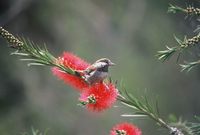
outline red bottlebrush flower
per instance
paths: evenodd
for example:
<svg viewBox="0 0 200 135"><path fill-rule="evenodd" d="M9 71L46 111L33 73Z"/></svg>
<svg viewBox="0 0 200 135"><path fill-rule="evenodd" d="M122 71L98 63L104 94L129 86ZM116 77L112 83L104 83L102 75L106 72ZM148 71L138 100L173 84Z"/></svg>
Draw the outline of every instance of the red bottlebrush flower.
<svg viewBox="0 0 200 135"><path fill-rule="evenodd" d="M59 57L59 62L63 64L65 66L70 68L74 70L85 70L90 64L86 62L80 58L71 53L67 52L64 52L62 57Z"/></svg>
<svg viewBox="0 0 200 135"><path fill-rule="evenodd" d="M68 52L64 52L62 56L58 58L58 63L60 63L67 67L72 69L73 70L84 70L91 64L89 64L83 60L73 54ZM88 87L88 84L81 78L74 75L71 75L62 71L58 68L55 67L53 68L52 69L53 74L57 76L59 78L63 80L64 80L64 82L77 89L81 91L82 90L87 87Z"/></svg>
<svg viewBox="0 0 200 135"><path fill-rule="evenodd" d="M86 105L89 110L92 111L98 111L96 112L102 111L106 109L111 107L114 102L115 102L117 97L118 91L113 84L109 83L110 84L100 83L96 83L87 89L82 92L80 97L79 99L82 105Z"/></svg>
<svg viewBox="0 0 200 135"><path fill-rule="evenodd" d="M126 122L125 123L121 123L114 126L111 131L110 134L111 135L142 135L142 133L140 129L134 125Z"/></svg>

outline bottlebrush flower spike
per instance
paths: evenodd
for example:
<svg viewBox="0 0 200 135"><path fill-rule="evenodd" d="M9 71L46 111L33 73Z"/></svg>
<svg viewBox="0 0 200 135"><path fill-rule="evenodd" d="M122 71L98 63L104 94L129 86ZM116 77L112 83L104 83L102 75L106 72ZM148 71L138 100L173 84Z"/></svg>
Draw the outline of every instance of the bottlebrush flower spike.
<svg viewBox="0 0 200 135"><path fill-rule="evenodd" d="M90 64L81 59L73 54L68 52L64 52L62 56L58 58L58 60L57 62L65 66L65 67L69 68L73 70L85 70ZM57 76L59 78L63 80L64 80L64 82L77 89L81 91L85 88L88 87L88 84L81 78L77 76L68 74L69 73L64 72L59 69L55 67L53 68L52 69L53 74Z"/></svg>
<svg viewBox="0 0 200 135"><path fill-rule="evenodd" d="M116 100L118 93L118 91L112 83L107 84L103 83L96 83L87 89L82 92L80 97L79 100L82 105L87 105L85 106L89 109L88 110L96 112L102 111L111 107Z"/></svg>
<svg viewBox="0 0 200 135"><path fill-rule="evenodd" d="M125 123L121 123L114 126L111 131L110 134L111 135L142 135L142 133L140 129L134 125L126 122Z"/></svg>

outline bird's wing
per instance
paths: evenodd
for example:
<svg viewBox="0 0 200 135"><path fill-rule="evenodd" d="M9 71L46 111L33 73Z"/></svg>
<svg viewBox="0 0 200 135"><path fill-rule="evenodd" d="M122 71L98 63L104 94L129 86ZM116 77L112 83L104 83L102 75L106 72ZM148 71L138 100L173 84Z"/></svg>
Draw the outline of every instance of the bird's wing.
<svg viewBox="0 0 200 135"><path fill-rule="evenodd" d="M107 64L103 62L97 62L99 63L94 63L94 64L90 66L85 70L86 74L89 74L94 71L98 69L99 68L101 68L105 66Z"/></svg>

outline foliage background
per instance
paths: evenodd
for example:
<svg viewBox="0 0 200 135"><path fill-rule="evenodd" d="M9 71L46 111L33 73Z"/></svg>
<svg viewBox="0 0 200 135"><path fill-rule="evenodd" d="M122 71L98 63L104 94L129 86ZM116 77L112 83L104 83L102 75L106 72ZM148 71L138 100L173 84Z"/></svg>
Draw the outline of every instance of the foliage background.
<svg viewBox="0 0 200 135"><path fill-rule="evenodd" d="M176 63L176 58L164 63L162 63L155 58L156 51L165 49L165 45L174 45L173 35L174 33L180 37L186 34L193 35L192 31L198 22L190 19L184 19L184 15L174 15L166 13L167 9L169 3L175 3L179 5L185 6L185 3L174 1L144 0L83 0L41 0L0 0L0 24L13 33L27 37L41 45L45 42L50 50L55 56L59 56L64 50L72 52L92 63L97 59L103 57L107 57L118 64L110 70L113 79L118 79L132 94L142 95L146 91L150 98L157 97L163 117L167 119L170 113L174 114L192 122L194 116L200 113L199 84L200 80L198 67L188 73L180 72L180 68ZM33 127L43 131L49 128L48 135L64 135L68 134L79 135L109 134L109 130L117 123L123 121L133 122L141 128L144 134L155 135L166 132L154 125L156 124L147 118L137 119L139 118L129 119L120 117L120 114L131 111L119 104L115 107L102 113L90 113L77 105L78 92L73 90L51 74L51 70L47 67L32 67L28 68L25 63L8 54L13 50L8 48L4 41L0 39L0 134L6 135L19 134L28 131ZM192 1L193 4L200 4L196 1ZM189 50L186 56L192 52ZM191 57L197 57L192 55Z"/></svg>

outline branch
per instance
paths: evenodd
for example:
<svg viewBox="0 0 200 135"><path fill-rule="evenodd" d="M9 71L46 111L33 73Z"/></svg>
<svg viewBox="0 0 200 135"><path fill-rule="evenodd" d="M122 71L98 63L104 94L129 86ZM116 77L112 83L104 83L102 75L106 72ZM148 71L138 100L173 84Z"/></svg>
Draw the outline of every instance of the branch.
<svg viewBox="0 0 200 135"><path fill-rule="evenodd" d="M182 130L185 134L190 135L199 135L200 133L200 117L196 116L196 118L197 122L191 122L183 121L181 118L176 122L171 123L171 125L175 126Z"/></svg>
<svg viewBox="0 0 200 135"><path fill-rule="evenodd" d="M178 6L175 6L171 4L169 4L168 11L168 13L172 13L181 12L185 12L186 14L187 10Z"/></svg>
<svg viewBox="0 0 200 135"><path fill-rule="evenodd" d="M169 48L171 47L166 46L167 49L162 51L158 51L156 57L157 55L158 59L163 61L163 62L167 60L176 53L178 52L179 54L177 58L177 62L179 58L179 57L182 52L183 51L189 48L190 47L194 46L198 44L199 44L200 40L200 34L197 35L191 38L187 38L185 35L185 39L184 37L183 41L178 38L175 35L174 37L176 41L178 44L179 45Z"/></svg>
<svg viewBox="0 0 200 135"><path fill-rule="evenodd" d="M179 7L180 6L175 6L171 4L170 4L168 8L168 13L173 13L182 12L187 14L188 15L195 15L199 16L200 14L200 9L198 8L196 8L190 5L185 8Z"/></svg>
<svg viewBox="0 0 200 135"><path fill-rule="evenodd" d="M40 65L40 66L44 65L53 67L57 67L62 71L67 73L70 74L78 76L77 72L68 67L65 66L61 63L60 63L58 59L57 59L50 53L49 52L45 46L44 49L42 49L36 44L29 40L27 40L24 38L17 38L7 31L1 27L0 28L0 35L11 45L8 47L14 48L16 51L10 54L19 56L23 57L20 60L29 62L28 65L29 66L36 65Z"/></svg>
<svg viewBox="0 0 200 135"><path fill-rule="evenodd" d="M127 114L121 115L124 117L128 117L147 116L153 120L160 125L160 126L169 130L170 135L185 135L182 132L182 131L175 127L173 127L168 124L161 118L160 117L158 106L157 102L156 102L154 107L150 104L146 96L144 97L144 101L141 101L133 96L125 90L124 91L120 91L120 94L118 96L118 100L124 105L135 110L135 113L130 115L125 115Z"/></svg>
<svg viewBox="0 0 200 135"><path fill-rule="evenodd" d="M199 135L200 133L200 117L198 116L196 116L196 118L198 122L199 123L191 123L193 122L188 123L188 126L191 132L195 135Z"/></svg>

